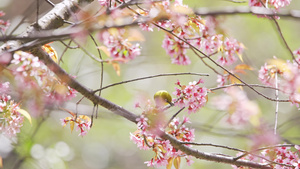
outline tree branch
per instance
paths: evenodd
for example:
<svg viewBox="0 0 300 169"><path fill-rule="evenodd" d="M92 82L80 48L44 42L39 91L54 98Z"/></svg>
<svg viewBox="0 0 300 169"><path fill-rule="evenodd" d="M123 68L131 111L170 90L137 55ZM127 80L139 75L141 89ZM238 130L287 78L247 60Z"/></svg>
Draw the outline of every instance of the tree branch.
<svg viewBox="0 0 300 169"><path fill-rule="evenodd" d="M242 160L235 160L234 157L232 157L217 155L209 153L201 152L197 150L191 148L183 144L175 138L174 137L167 134L165 134L161 137L168 140L169 140L174 147L182 151L188 155L191 155L195 157L200 159L204 159L209 161L213 161L217 162L226 163L238 166L244 166L256 168L267 169L271 169L271 168L268 164L258 163L250 161Z"/></svg>
<svg viewBox="0 0 300 169"><path fill-rule="evenodd" d="M273 10L260 7L253 7L249 8L248 6L238 6L236 7L222 7L222 9L214 10L210 8L198 8L194 10L194 11L196 15L207 16L227 15L233 15L250 14L261 15L274 16L285 17L289 17L293 18L298 19L300 18L300 10L280 10L280 12L276 13Z"/></svg>

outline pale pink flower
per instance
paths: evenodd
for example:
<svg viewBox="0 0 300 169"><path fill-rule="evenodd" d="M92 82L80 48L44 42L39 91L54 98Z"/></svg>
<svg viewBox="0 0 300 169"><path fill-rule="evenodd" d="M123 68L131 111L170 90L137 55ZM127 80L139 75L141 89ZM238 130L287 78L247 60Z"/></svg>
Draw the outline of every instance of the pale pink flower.
<svg viewBox="0 0 300 169"><path fill-rule="evenodd" d="M144 112L137 120L138 122L138 130L133 133L130 133L130 138L137 146L139 148L143 150L152 150L155 154L153 158L149 161L144 162L149 167L155 167L166 166L168 163L168 159L173 158L180 157L184 157L188 163L191 163L190 156L188 156L179 150L175 149L170 143L169 140L165 140L161 139L159 135L148 130L148 127L143 131L142 126L148 126L148 123L146 123L147 119L146 120L147 116L152 116L152 114L148 114ZM189 122L189 120L186 116L181 123L178 118L174 118L171 122L166 129L167 133L175 137L180 141L189 142L193 141L195 137L194 130L186 127L185 124Z"/></svg>
<svg viewBox="0 0 300 169"><path fill-rule="evenodd" d="M137 56L141 54L141 48L139 44L138 43L134 44L133 44L127 39L123 36L126 34L126 30L124 29L117 29L115 30L106 30L99 33L99 36L98 36L101 41L107 47L111 57L116 58L120 58L128 60L132 60L133 59Z"/></svg>
<svg viewBox="0 0 300 169"><path fill-rule="evenodd" d="M4 52L6 53L2 53L0 56L0 65L6 65L10 64L10 62L12 59L12 54L8 52Z"/></svg>
<svg viewBox="0 0 300 169"><path fill-rule="evenodd" d="M163 41L162 47L166 50L167 54L171 56L173 65L174 64L183 65L189 65L191 62L189 58L186 54L186 50L188 47L189 46L185 43L181 41L176 38L172 37L174 36L165 35L165 39Z"/></svg>
<svg viewBox="0 0 300 169"><path fill-rule="evenodd" d="M226 94L223 94L219 96L212 98L211 104L217 109L223 111L228 112L228 115L227 122L234 125L239 125L248 124L251 120L255 120L259 112L259 108L257 104L254 102L250 101L247 97L246 93L244 91L237 87L231 87L226 90Z"/></svg>
<svg viewBox="0 0 300 169"><path fill-rule="evenodd" d="M153 32L153 27L155 27L151 24L147 23L141 23L137 24L139 25L141 29L145 31L149 31Z"/></svg>
<svg viewBox="0 0 300 169"><path fill-rule="evenodd" d="M219 57L217 61L222 65L230 65L237 61L237 57L241 56L244 49L244 46L235 39L224 38L226 39L223 42L222 50L223 50L221 55Z"/></svg>
<svg viewBox="0 0 300 169"><path fill-rule="evenodd" d="M2 32L3 35L7 29L10 25L10 22L9 21L5 21L1 19L0 20L0 29ZM4 16L6 14L2 11L0 11L0 17Z"/></svg>
<svg viewBox="0 0 300 169"><path fill-rule="evenodd" d="M278 147L270 149L266 149L261 151L257 154L258 156L254 156L250 154L247 155L241 158L242 160L246 160L255 162L266 163L270 163L264 159L268 159L275 162L283 164L291 165L295 167L295 169L299 169L300 165L299 153L294 151L289 148L291 147L286 147L282 146L284 147ZM276 164L270 164L270 167L276 169L285 169L290 168L285 166ZM234 166L232 166L233 168L238 169L245 169L249 167L238 166L240 167ZM239 156L243 154L244 153L238 153L237 156ZM262 158L257 157L259 156L262 157Z"/></svg>
<svg viewBox="0 0 300 169"><path fill-rule="evenodd" d="M214 35L206 38L202 38L200 44L201 44L200 47L207 55L209 55L213 53L218 51L218 50L221 46L223 42L222 41L221 39L223 35Z"/></svg>
<svg viewBox="0 0 300 169"><path fill-rule="evenodd" d="M270 86L275 86L275 75L278 71L279 70L275 66L267 65L265 62L264 67L263 65L259 71L259 75L258 76L260 81L264 84Z"/></svg>
<svg viewBox="0 0 300 169"><path fill-rule="evenodd" d="M77 91L71 88L56 78L54 73L48 69L48 67L36 57L28 52L18 51L13 54L14 59L10 62L16 67L12 69L15 76L16 80L20 82L20 89L24 89L24 91L32 89L37 90L41 90L41 91L45 97L43 101L48 104L58 103L60 104L67 100L68 100L76 96ZM60 89L64 89L61 91L55 90L55 86L60 86Z"/></svg>
<svg viewBox="0 0 300 169"><path fill-rule="evenodd" d="M172 101L175 102L175 105L181 107L187 107L188 109L188 113L194 113L196 112L205 105L207 101L206 99L208 90L204 87L200 87L199 84L204 82L200 79L199 81L194 81L189 83L189 85L183 87L179 81L175 84L179 86L179 88L175 88L176 91L173 94L177 97Z"/></svg>
<svg viewBox="0 0 300 169"><path fill-rule="evenodd" d="M228 78L225 77L225 76L222 76L222 75L217 75L217 83L218 83L218 87L224 86L227 81ZM227 77L228 77L228 76Z"/></svg>
<svg viewBox="0 0 300 169"><path fill-rule="evenodd" d="M272 7L276 9L277 11L280 8L282 8L289 5L291 1L292 0L271 0L267 1L268 3L267 5L265 1L261 1L265 3L263 4L262 5L260 0L249 0L249 6L263 7L264 6L269 8Z"/></svg>
<svg viewBox="0 0 300 169"><path fill-rule="evenodd" d="M262 124L256 128L258 132L250 136L250 137L252 141L252 149L256 149L263 146L268 146L278 144L280 141L280 139L278 135L274 134L274 130L267 128L269 127L264 124Z"/></svg>
<svg viewBox="0 0 300 169"><path fill-rule="evenodd" d="M8 137L11 138L16 136L16 134L20 132L20 129L23 125L24 117L18 111L18 109L20 109L16 103L15 104L13 100L11 100L11 96L7 95L8 90L9 86L9 82L5 82L0 84L0 131L2 133Z"/></svg>
<svg viewBox="0 0 300 169"><path fill-rule="evenodd" d="M63 119L60 119L63 126L64 128L69 122L71 126L72 125L73 125L73 127L71 127L71 132L73 131L74 124L76 127L76 131L80 130L80 132L78 136L85 136L90 129L91 124L91 120L88 116L84 115L80 115L78 116L73 113L68 112L73 116L71 117L67 117Z"/></svg>

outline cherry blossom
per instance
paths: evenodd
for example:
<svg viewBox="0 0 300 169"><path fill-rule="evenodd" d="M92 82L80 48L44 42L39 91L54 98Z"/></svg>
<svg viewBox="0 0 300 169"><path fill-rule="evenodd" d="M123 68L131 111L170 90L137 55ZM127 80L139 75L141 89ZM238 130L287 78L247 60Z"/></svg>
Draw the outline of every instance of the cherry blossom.
<svg viewBox="0 0 300 169"><path fill-rule="evenodd" d="M211 103L215 108L219 110L228 112L228 115L227 122L234 125L240 125L247 124L250 122L253 124L257 124L258 120L257 117L260 111L258 105L254 102L250 101L247 97L246 93L238 87L231 87L226 90L227 94L223 94L219 96L213 97Z"/></svg>
<svg viewBox="0 0 300 169"><path fill-rule="evenodd" d="M200 87L199 84L204 83L201 79L198 81L189 82L189 85L186 86L181 84L179 81L175 84L181 88L175 88L176 91L173 94L177 97L172 101L175 102L175 105L181 107L187 107L188 109L188 113L194 113L196 112L206 104L207 100L207 95L208 91L207 88L203 87Z"/></svg>
<svg viewBox="0 0 300 169"><path fill-rule="evenodd" d="M265 65L261 67L261 69L259 71L259 76L258 74L259 79L263 84L271 86L275 86L275 77L276 73L277 73L281 70L277 70L279 69L275 67L277 66L271 65L267 65L265 62Z"/></svg>
<svg viewBox="0 0 300 169"><path fill-rule="evenodd" d="M172 58L172 63L174 64L183 65L187 65L191 63L191 62L189 58L186 54L186 48L188 48L188 45L185 43L181 41L179 41L175 38L172 36L166 35L164 41L163 39L163 43L162 47L166 50L167 54L171 56Z"/></svg>
<svg viewBox="0 0 300 169"><path fill-rule="evenodd" d="M77 115L71 113L72 117L67 117L63 119L61 119L62 125L65 127L69 122L71 131L72 132L74 128L74 125L76 125L76 131L80 130L80 132L78 136L85 136L90 129L91 121L91 120L88 116L82 115L77 116Z"/></svg>
<svg viewBox="0 0 300 169"><path fill-rule="evenodd" d="M224 38L226 39L223 41L223 45L221 49L222 50L222 54L220 56L217 61L222 65L230 65L234 63L237 59L236 57L237 55L240 59L243 51L244 49L244 48L243 44L240 43L235 39Z"/></svg>
<svg viewBox="0 0 300 169"><path fill-rule="evenodd" d="M9 89L9 82L5 82L0 84L0 132L7 136L7 137L11 138L16 136L16 134L20 132L20 128L23 126L24 118L22 114L17 111L21 108L19 108L18 104L17 104L13 102L15 101L11 100L11 96L7 94L7 93Z"/></svg>
<svg viewBox="0 0 300 169"><path fill-rule="evenodd" d="M300 94L299 90L300 80L300 68L298 64L294 61L293 62L280 60L278 59L273 59L271 64L266 64L260 69L259 74L259 80L264 84L271 86L275 86L275 83L277 83L278 87L283 93L289 96L290 101L298 106L300 102ZM299 49L293 52L296 57L296 61L300 60L299 53ZM275 76L277 76L277 82L275 80Z"/></svg>
<svg viewBox="0 0 300 169"><path fill-rule="evenodd" d="M226 76L218 75L217 74L217 79L218 87L220 87L225 85L228 79Z"/></svg>
<svg viewBox="0 0 300 169"><path fill-rule="evenodd" d="M118 3L116 0L98 0L99 4L102 6L109 8L113 8L117 7ZM123 0L119 0L120 3L121 1L121 3L125 1Z"/></svg>
<svg viewBox="0 0 300 169"><path fill-rule="evenodd" d="M128 32L127 33L125 29L120 29L111 29L104 31L100 32L98 37L108 49L109 52L111 57L116 58L122 58L127 60L131 60L135 58L137 56L141 54L141 48L139 44L140 43L133 44L125 37L124 37Z"/></svg>
<svg viewBox="0 0 300 169"><path fill-rule="evenodd" d="M291 0L268 0L270 1L262 0L263 1L257 0L249 0L249 6L264 7L262 6L269 7L274 7L277 11L280 8L282 8L289 5L291 2ZM265 4L261 4L262 1ZM267 2L268 4L265 3Z"/></svg>
<svg viewBox="0 0 300 169"><path fill-rule="evenodd" d="M269 164L271 168L280 169L294 168L299 169L300 165L299 152L299 146L297 145L294 147L297 151L294 150L289 147L281 146L283 147L276 147L268 149L265 149L254 155L250 154L246 155L240 159L247 160L248 160L256 162L267 163ZM238 166L231 166L235 169L245 169L249 167ZM280 163L281 164L270 163L269 161ZM239 156L243 155L243 153L238 153L237 156ZM292 167L285 166L280 164L290 165Z"/></svg>
<svg viewBox="0 0 300 169"><path fill-rule="evenodd" d="M279 135L274 134L274 130L267 126L266 123L259 122L261 123L257 126L255 126L256 133L250 135L250 137L252 141L251 145L251 149L255 150L256 149L261 148L259 147L274 145L280 143L280 139Z"/></svg>
<svg viewBox="0 0 300 169"><path fill-rule="evenodd" d="M10 24L10 22L9 21L5 21L1 19L0 20L0 29L2 32L3 33L6 31ZM0 17L4 16L6 14L2 11L0 11Z"/></svg>
<svg viewBox="0 0 300 169"><path fill-rule="evenodd" d="M49 104L58 103L68 100L76 96L77 91L71 88L66 84L57 79L52 71L49 70L46 65L33 55L27 52L17 51L13 56L11 63L15 65L13 68L15 77L19 81L24 82L20 86L20 88L26 88L33 89L37 90L38 85L43 92L45 97L45 101Z"/></svg>
<svg viewBox="0 0 300 169"><path fill-rule="evenodd" d="M163 130L167 133L175 137L179 140L185 142L193 142L195 137L194 133L194 129L188 128L185 124L190 122L188 117L184 117L182 121L179 120L179 118L174 118L168 125L165 120L161 120L161 115L164 111L156 108L158 107L153 106L148 102L139 118L137 118L137 125L138 129L134 133L130 133L130 139L136 144L139 149L144 150L151 150L155 153L154 157L150 160L144 163L149 167L155 167L171 165L173 160L177 160L178 163L180 163L180 159L181 157L185 158L188 164L192 163L191 157L180 151L176 149L170 144L169 140L164 140L160 137ZM157 131L153 132L153 127L155 127Z"/></svg>

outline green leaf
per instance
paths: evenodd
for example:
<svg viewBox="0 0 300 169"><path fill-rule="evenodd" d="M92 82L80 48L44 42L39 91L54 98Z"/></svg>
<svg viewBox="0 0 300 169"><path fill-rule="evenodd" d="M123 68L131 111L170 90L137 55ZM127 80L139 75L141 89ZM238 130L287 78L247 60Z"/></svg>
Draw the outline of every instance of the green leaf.
<svg viewBox="0 0 300 169"><path fill-rule="evenodd" d="M17 112L18 112L28 119L28 120L32 126L32 120L30 115L26 110L22 109L18 109Z"/></svg>

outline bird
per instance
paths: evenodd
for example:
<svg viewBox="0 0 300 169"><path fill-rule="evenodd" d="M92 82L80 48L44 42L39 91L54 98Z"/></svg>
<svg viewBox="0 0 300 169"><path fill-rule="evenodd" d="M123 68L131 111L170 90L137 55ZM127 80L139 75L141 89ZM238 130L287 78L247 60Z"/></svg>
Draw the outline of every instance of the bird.
<svg viewBox="0 0 300 169"><path fill-rule="evenodd" d="M168 104L173 105L172 101L172 97L169 93L168 91L164 90L161 90L157 91L154 95L154 100L155 102L157 107L161 107L164 106Z"/></svg>

